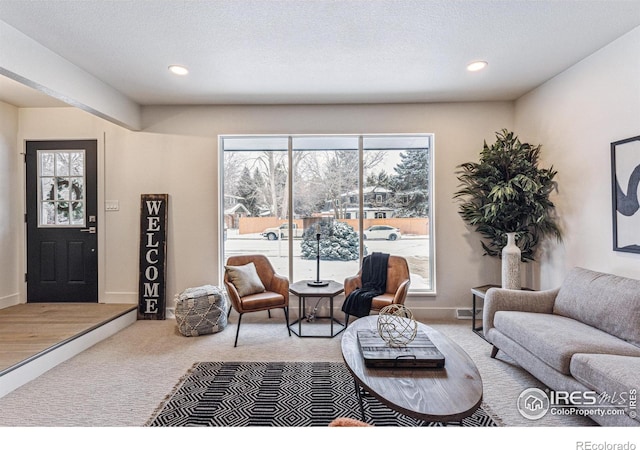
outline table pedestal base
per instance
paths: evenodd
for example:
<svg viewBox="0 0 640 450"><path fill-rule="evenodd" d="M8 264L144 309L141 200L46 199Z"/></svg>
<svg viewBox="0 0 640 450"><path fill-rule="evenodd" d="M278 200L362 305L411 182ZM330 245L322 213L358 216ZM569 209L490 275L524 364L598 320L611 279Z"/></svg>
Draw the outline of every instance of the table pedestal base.
<svg viewBox="0 0 640 450"><path fill-rule="evenodd" d="M334 298L344 292L343 285L331 280L327 281L325 286L311 286L312 281L307 280L295 283L290 286L290 292L298 297L298 319L289 325L290 330L299 337L311 337L332 338L336 336L346 329L346 325L339 321L334 316ZM313 315L313 320L322 320L327 319L330 321L329 334L303 334L302 324L307 318L305 314L307 298L316 298L318 302L315 309L323 298L329 298L329 316L317 316ZM306 328L316 327L318 325L305 325ZM340 326L336 331L334 323Z"/></svg>

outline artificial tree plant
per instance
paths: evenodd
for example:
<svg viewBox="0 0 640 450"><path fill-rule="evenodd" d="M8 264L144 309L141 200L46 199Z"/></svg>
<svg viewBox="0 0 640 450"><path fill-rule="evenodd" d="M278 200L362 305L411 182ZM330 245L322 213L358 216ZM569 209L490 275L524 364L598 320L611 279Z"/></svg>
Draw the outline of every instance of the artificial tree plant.
<svg viewBox="0 0 640 450"><path fill-rule="evenodd" d="M525 262L535 260L537 245L547 236L553 236L560 241L562 235L554 216L555 206L548 197L556 187L555 177L557 173L552 167L547 169L538 167L541 147L520 142L513 132L504 129L496 133L497 140L490 147L485 141L479 162L469 162L460 165L457 177L461 184L454 197L461 201L459 213L465 222L474 227L483 238L482 245L486 255L501 257L501 251L507 240L506 233L515 231L517 244L521 251L521 260Z"/></svg>

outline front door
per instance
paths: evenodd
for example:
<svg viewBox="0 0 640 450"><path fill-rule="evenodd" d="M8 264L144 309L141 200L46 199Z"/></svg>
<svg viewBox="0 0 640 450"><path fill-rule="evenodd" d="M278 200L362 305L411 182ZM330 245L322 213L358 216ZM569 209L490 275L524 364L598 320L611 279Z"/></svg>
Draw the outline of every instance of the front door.
<svg viewBox="0 0 640 450"><path fill-rule="evenodd" d="M27 258L27 302L98 302L97 197L97 140L69 140L65 141L26 141Z"/></svg>

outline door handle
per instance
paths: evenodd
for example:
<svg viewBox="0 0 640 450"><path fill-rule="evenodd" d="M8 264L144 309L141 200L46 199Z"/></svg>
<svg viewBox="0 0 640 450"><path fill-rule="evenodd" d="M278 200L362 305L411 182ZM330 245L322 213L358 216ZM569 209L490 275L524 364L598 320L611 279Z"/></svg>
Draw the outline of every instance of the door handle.
<svg viewBox="0 0 640 450"><path fill-rule="evenodd" d="M90 228L79 230L82 232L87 232L91 234L95 234L96 232L96 227L94 226L88 227Z"/></svg>

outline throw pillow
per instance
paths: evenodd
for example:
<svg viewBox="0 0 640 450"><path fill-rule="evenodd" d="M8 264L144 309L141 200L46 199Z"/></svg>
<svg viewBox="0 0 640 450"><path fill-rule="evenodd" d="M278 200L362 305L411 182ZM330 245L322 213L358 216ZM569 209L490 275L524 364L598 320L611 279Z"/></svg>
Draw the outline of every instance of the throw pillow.
<svg viewBox="0 0 640 450"><path fill-rule="evenodd" d="M240 297L262 292L266 290L257 273L255 263L251 262L242 266L225 266L228 276L230 280L236 288Z"/></svg>

